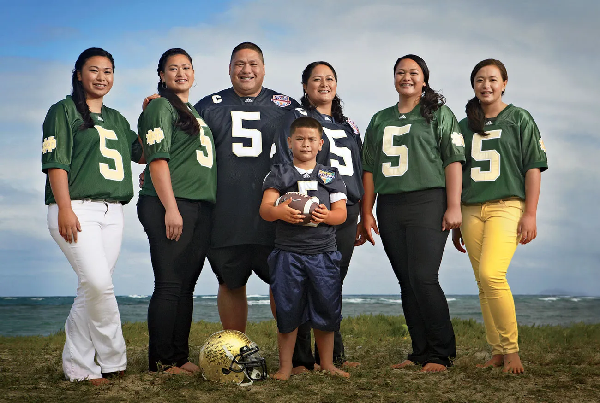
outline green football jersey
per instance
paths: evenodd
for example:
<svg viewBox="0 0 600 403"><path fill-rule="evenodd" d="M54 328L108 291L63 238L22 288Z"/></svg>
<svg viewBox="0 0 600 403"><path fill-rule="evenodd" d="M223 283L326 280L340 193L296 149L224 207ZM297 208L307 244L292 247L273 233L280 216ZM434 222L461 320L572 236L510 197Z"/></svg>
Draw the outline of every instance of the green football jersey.
<svg viewBox="0 0 600 403"><path fill-rule="evenodd" d="M44 173L53 168L63 169L68 172L69 193L72 200L88 199L99 200L107 199L127 203L133 196L131 160L138 161L141 155L136 133L130 129L129 122L117 111L102 105L101 114L90 113L95 126L84 130L78 128L84 121L70 96L49 108L43 126L42 159L42 169ZM45 192L45 204L56 203L47 177Z"/></svg>
<svg viewBox="0 0 600 403"><path fill-rule="evenodd" d="M433 188L445 187L445 167L454 162L464 162L464 142L456 118L450 109L445 105L435 111L431 123L427 123L420 113L420 105L416 105L410 113L400 113L396 104L375 114L372 118L366 130L362 155L363 169L373 174L375 194L395 194Z"/></svg>
<svg viewBox="0 0 600 403"><path fill-rule="evenodd" d="M541 172L547 169L547 162L546 151L537 126L533 118L526 110L516 107L511 104L501 111L496 118L486 118L484 127L487 135L483 136L473 133L468 127L467 117L460 122L460 127L464 136L467 161L463 168L463 181L462 202L467 204L478 203L512 197L525 198L525 175L528 169L539 168Z"/></svg>
<svg viewBox="0 0 600 403"><path fill-rule="evenodd" d="M144 151L148 165L145 171L145 180L140 195L146 195L157 196L149 170L149 164L156 159L164 159L168 160L171 182L175 197L193 200L202 200L214 203L216 198L216 177L217 169L213 136L211 130L201 118L191 104L186 104L190 111L197 119L200 125L200 133L196 136L190 136L176 126L179 116L176 110L166 98L157 98L151 102L140 116L138 123L138 130L143 143Z"/></svg>

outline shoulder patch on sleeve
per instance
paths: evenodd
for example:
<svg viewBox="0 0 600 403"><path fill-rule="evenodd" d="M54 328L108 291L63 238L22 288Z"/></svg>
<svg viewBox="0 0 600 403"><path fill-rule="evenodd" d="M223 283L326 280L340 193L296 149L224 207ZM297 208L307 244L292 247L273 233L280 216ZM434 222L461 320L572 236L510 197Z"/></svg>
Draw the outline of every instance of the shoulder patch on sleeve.
<svg viewBox="0 0 600 403"><path fill-rule="evenodd" d="M543 150L546 154L546 148L544 143L541 137L540 136L539 143L541 150Z"/></svg>
<svg viewBox="0 0 600 403"><path fill-rule="evenodd" d="M353 130L356 135L360 135L359 129L357 125L351 119L347 118L347 123L351 126Z"/></svg>
<svg viewBox="0 0 600 403"><path fill-rule="evenodd" d="M460 147L465 147L464 138L462 134L460 133L454 132L452 133L451 134L452 142L455 146Z"/></svg>
<svg viewBox="0 0 600 403"><path fill-rule="evenodd" d="M289 97L289 96L284 95L280 94L277 94L272 96L272 102L276 104L277 106L282 107L286 107L290 105L291 105L291 101Z"/></svg>
<svg viewBox="0 0 600 403"><path fill-rule="evenodd" d="M42 150L42 154L48 153L53 151L56 147L56 140L54 136L50 136L48 137L43 139Z"/></svg>
<svg viewBox="0 0 600 403"><path fill-rule="evenodd" d="M323 169L319 169L318 173L318 177L322 180L324 184L328 184L328 183L332 182L335 177L335 172L330 170Z"/></svg>

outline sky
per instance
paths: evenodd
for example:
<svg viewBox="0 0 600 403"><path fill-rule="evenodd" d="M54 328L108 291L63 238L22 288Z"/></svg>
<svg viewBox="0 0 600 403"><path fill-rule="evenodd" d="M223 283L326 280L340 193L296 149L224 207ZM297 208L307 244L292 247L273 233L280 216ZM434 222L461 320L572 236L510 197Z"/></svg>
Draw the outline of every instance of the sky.
<svg viewBox="0 0 600 403"><path fill-rule="evenodd" d="M264 50L266 70L265 86L299 99L301 72L308 63L321 59L330 62L338 72L338 94L344 102L344 113L357 123L363 133L372 115L399 100L393 85L393 66L397 58L411 52L423 57L429 66L431 87L442 92L458 119L463 119L465 102L473 96L468 77L475 63L490 56L504 62L510 75L504 101L525 108L535 117L547 150L549 169L543 173L537 220L539 237L526 246L519 246L507 274L514 294L600 295L600 246L598 240L600 190L600 170L596 164L600 155L599 112L600 72L600 1L574 0L568 3L552 0L487 2L466 0L440 1L327 1L180 1L173 3L131 0L126 2L107 0L100 3L67 1L37 2L26 0L3 4L0 25L0 133L0 296L75 296L77 277L47 230L44 194L45 175L41 171L42 122L49 107L71 92L70 77L76 57L87 47L98 46L111 52L115 60L115 83L104 104L120 111L135 129L143 98L156 90L156 66L161 53L174 46L186 49L193 58L197 84L190 93L191 102L230 86L228 64L232 48L242 41L254 41ZM125 237L113 279L116 295L150 295L154 286L147 239L136 215L137 194L125 208ZM399 286L378 238L376 244L356 248L344 286L344 294L399 294ZM447 294L477 294L477 288L467 256L456 251L449 241L440 270L440 283ZM207 262L197 284L195 294L216 294L218 284ZM247 294L267 294L267 286L252 275ZM133 164L134 184L142 167Z"/></svg>

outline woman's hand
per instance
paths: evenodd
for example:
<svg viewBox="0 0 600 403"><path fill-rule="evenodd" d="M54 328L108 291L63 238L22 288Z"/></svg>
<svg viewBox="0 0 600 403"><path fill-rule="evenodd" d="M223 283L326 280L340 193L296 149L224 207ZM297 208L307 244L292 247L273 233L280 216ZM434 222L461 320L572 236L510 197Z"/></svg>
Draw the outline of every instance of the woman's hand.
<svg viewBox="0 0 600 403"><path fill-rule="evenodd" d="M521 237L519 243L524 245L530 242L537 237L537 233L536 218L535 214L530 214L524 213L519 222L517 229L517 235Z"/></svg>
<svg viewBox="0 0 600 403"><path fill-rule="evenodd" d="M361 222L363 227L360 233L361 237L363 237L361 245L368 241L373 245L375 245L375 241L371 231L379 235L379 231L375 217L371 214L363 214L362 220ZM359 242L361 241L356 241Z"/></svg>
<svg viewBox="0 0 600 403"><path fill-rule="evenodd" d="M142 109L145 110L145 109L152 99L160 98L160 95L156 93L152 94L152 95L145 98L144 99L142 106Z"/></svg>
<svg viewBox="0 0 600 403"><path fill-rule="evenodd" d="M172 209L166 210L165 215L166 237L171 240L178 241L182 233L183 225L183 221L180 213L177 207Z"/></svg>
<svg viewBox="0 0 600 403"><path fill-rule="evenodd" d="M461 230L460 228L456 228L452 230L452 241L455 247L459 252L466 253L466 251L464 247L464 242L462 236Z"/></svg>
<svg viewBox="0 0 600 403"><path fill-rule="evenodd" d="M460 207L449 207L446 211L443 217L442 228L443 231L458 228L462 225L462 213Z"/></svg>
<svg viewBox="0 0 600 403"><path fill-rule="evenodd" d="M64 207L66 208L59 208L58 215L58 226L60 235L69 243L77 243L77 239L78 233L82 231L78 218L71 208Z"/></svg>

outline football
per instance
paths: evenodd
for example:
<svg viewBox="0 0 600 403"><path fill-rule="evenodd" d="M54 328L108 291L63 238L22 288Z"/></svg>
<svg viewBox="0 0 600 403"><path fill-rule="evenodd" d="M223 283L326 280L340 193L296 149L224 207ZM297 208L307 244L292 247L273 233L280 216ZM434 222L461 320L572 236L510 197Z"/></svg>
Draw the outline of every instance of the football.
<svg viewBox="0 0 600 403"><path fill-rule="evenodd" d="M290 198L293 198L289 206L294 209L301 211L305 215L305 219L297 225L310 225L315 226L316 224L310 222L312 218L312 213L319 204L319 201L317 197L311 197L305 194L297 192L288 192L281 196L276 200L275 205L276 206L284 202Z"/></svg>

